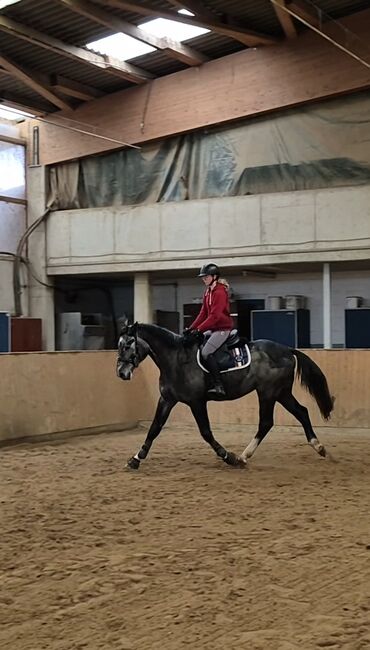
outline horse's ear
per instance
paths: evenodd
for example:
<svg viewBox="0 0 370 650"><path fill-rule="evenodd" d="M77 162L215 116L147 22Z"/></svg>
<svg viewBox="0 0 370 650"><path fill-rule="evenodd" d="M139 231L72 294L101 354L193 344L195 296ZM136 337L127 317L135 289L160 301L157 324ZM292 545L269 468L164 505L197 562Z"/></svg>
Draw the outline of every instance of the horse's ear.
<svg viewBox="0 0 370 650"><path fill-rule="evenodd" d="M127 332L130 336L134 336L136 339L137 333L138 322L136 322L133 324L128 326L127 328Z"/></svg>
<svg viewBox="0 0 370 650"><path fill-rule="evenodd" d="M129 321L127 317L124 317L124 318L120 320L121 329L120 330L120 334L123 335L127 334L127 333L129 329Z"/></svg>

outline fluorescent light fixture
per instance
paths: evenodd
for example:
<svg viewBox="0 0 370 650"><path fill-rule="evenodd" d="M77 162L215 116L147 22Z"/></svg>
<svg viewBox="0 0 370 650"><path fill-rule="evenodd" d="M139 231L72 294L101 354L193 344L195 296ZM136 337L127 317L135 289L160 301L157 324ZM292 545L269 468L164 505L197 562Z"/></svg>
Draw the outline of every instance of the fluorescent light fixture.
<svg viewBox="0 0 370 650"><path fill-rule="evenodd" d="M0 117L9 121L19 121L27 117L34 117L34 115L28 112L8 107L4 104L0 104Z"/></svg>
<svg viewBox="0 0 370 650"><path fill-rule="evenodd" d="M0 0L0 9L2 9L6 7L18 3L16 2L20 2L20 0Z"/></svg>
<svg viewBox="0 0 370 650"><path fill-rule="evenodd" d="M158 18L138 25L140 28L158 37L166 37L173 40L181 42L209 32L211 30L167 19Z"/></svg>
<svg viewBox="0 0 370 650"><path fill-rule="evenodd" d="M155 51L153 47L136 39L122 33L118 33L87 44L86 47L91 50L106 55L111 56L119 60L124 61L140 56L147 53Z"/></svg>

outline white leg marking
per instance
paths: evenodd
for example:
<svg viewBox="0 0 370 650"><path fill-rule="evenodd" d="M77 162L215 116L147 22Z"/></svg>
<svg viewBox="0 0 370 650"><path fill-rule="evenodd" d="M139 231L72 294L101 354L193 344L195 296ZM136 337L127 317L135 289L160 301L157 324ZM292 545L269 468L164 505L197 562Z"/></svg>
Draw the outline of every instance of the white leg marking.
<svg viewBox="0 0 370 650"><path fill-rule="evenodd" d="M133 457L137 460L140 461L141 459L139 457L138 453Z"/></svg>
<svg viewBox="0 0 370 650"><path fill-rule="evenodd" d="M245 462L247 458L251 458L258 446L258 441L256 437L251 440L251 441L242 454L241 457Z"/></svg>
<svg viewBox="0 0 370 650"><path fill-rule="evenodd" d="M317 453L322 456L325 456L326 453L324 445L316 438L312 438L309 443Z"/></svg>

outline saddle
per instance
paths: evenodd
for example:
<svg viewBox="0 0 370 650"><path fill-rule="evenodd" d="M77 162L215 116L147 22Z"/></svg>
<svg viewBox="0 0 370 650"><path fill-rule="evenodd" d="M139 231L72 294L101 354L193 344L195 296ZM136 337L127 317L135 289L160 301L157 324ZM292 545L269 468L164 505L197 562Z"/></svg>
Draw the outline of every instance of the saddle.
<svg viewBox="0 0 370 650"><path fill-rule="evenodd" d="M225 343L213 354L218 364L221 373L222 373L245 368L249 366L251 362L251 354L246 339L240 337L236 329L232 329ZM211 334L204 336L203 341L197 352L197 360L198 364L204 371L208 373L208 371L202 364L201 351Z"/></svg>

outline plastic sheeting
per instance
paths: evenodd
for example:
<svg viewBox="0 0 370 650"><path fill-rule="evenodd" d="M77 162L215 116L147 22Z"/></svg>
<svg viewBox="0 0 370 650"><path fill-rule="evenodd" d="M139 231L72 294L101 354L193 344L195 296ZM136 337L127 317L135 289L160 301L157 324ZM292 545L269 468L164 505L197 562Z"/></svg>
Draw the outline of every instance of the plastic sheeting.
<svg viewBox="0 0 370 650"><path fill-rule="evenodd" d="M370 183L370 91L360 94L298 108L249 121L229 128L192 133L135 149L123 150L70 163L55 165L50 170L50 190L49 203L53 209L64 209L126 205L275 192Z"/></svg>

